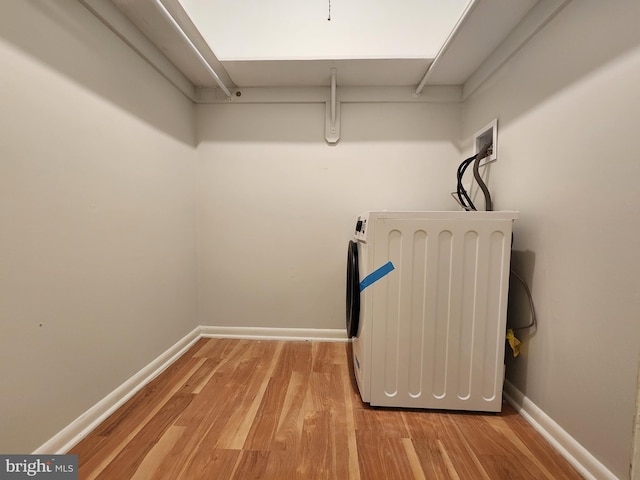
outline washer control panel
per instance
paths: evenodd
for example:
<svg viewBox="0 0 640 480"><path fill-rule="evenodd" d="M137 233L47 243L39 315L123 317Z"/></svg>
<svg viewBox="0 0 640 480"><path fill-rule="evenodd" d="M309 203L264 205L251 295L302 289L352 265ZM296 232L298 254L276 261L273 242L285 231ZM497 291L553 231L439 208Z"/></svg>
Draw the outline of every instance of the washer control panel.
<svg viewBox="0 0 640 480"><path fill-rule="evenodd" d="M366 241L368 229L368 220L369 214L365 213L358 216L355 226L355 230L354 235L356 239L362 241Z"/></svg>

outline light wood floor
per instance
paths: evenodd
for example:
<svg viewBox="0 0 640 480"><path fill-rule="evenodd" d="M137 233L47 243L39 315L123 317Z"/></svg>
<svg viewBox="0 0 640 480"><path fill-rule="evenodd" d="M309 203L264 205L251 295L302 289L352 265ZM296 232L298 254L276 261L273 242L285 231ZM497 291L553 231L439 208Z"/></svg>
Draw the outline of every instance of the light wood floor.
<svg viewBox="0 0 640 480"><path fill-rule="evenodd" d="M222 339L203 339L104 422L70 452L79 455L79 479L237 479L241 480L258 479L428 479L494 480L499 479L580 479L575 470L557 453L507 404L499 415L372 408L361 402L350 368L349 344L342 343L261 341Z"/></svg>

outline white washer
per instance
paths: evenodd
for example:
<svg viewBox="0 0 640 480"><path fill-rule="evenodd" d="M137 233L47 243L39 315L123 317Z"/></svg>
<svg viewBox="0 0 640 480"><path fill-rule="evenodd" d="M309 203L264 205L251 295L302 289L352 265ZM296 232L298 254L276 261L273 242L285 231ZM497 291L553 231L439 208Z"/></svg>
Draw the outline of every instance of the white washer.
<svg viewBox="0 0 640 480"><path fill-rule="evenodd" d="M352 339L353 365L362 401L381 406L500 412L502 403L506 317L512 225L518 212L381 212L364 213L358 217L354 241L349 245L347 281L347 329Z"/></svg>
<svg viewBox="0 0 640 480"><path fill-rule="evenodd" d="M368 242L367 238L373 239L373 226L369 229L369 214L363 214L358 217L355 228L354 241L349 243L347 278L347 333L352 339L352 352L354 373L363 402L370 402L371 327L372 295L372 290L366 288L360 292L360 284L373 270L373 242Z"/></svg>

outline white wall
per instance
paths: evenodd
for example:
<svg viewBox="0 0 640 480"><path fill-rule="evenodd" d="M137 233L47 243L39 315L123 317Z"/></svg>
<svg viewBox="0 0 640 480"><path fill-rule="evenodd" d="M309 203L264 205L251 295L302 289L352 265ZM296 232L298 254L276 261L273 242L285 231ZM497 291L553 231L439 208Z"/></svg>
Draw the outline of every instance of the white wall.
<svg viewBox="0 0 640 480"><path fill-rule="evenodd" d="M509 364L508 378L621 479L628 476L640 330L637 318L640 302L637 213L638 196L637 127L640 123L640 36L635 24L640 8L635 0L571 2L562 13L464 105L420 104L343 104L341 144L330 148L324 141L324 105L205 105L195 108L162 79L77 2L6 1L0 19L0 226L0 452L31 452L197 325L342 328L344 320L344 261L356 213L371 209L451 209L455 167L462 158L460 138L467 146L472 133L497 116L500 122L499 162L492 166L490 183L497 208L521 210L515 233L514 267L530 281L540 324L524 341L523 355ZM199 314L196 320L196 278L199 282ZM201 259L196 260L196 219Z"/></svg>
<svg viewBox="0 0 640 480"><path fill-rule="evenodd" d="M196 323L196 253L195 162L193 105L137 56L76 1L49 2L16 0L3 2L0 23L0 319L0 453L30 453L195 327Z"/></svg>
<svg viewBox="0 0 640 480"><path fill-rule="evenodd" d="M457 140L460 136L460 105L453 104L342 104L342 137L338 146L329 147L324 140L324 104L275 105L201 105L197 107L199 170L198 176L200 277L199 282L200 323L204 325L316 328L344 328L345 268L347 245L352 236L356 215L364 211L379 209L451 209L455 204L449 193L455 187L455 167L460 156Z"/></svg>
<svg viewBox="0 0 640 480"><path fill-rule="evenodd" d="M523 335L523 355L508 364L508 379L619 478L628 478L640 336L640 294L638 242L640 227L637 207L640 203L638 147L638 129L640 125L640 34L636 24L640 14L640 3L635 0L582 0L573 2L463 106L465 139L493 118L499 117L499 161L491 169L491 183L497 209L516 209L522 213L515 225L514 267L530 281L538 316L538 329Z"/></svg>

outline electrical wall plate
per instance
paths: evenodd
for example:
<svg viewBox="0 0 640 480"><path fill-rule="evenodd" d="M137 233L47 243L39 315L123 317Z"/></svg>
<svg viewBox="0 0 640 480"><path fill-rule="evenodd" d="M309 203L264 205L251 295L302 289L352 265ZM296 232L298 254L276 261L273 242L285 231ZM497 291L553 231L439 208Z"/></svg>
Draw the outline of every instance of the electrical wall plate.
<svg viewBox="0 0 640 480"><path fill-rule="evenodd" d="M481 160L480 166L481 166L494 161L497 159L497 125L498 121L497 118L491 122L474 134L474 154L478 153L481 147L488 142L491 142L490 153L488 156Z"/></svg>

